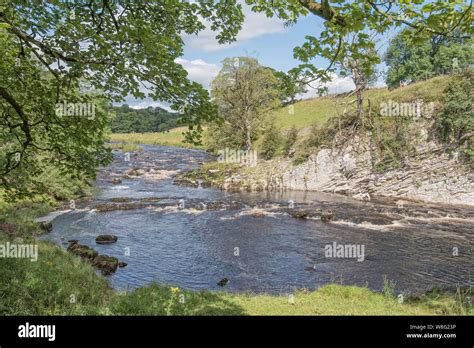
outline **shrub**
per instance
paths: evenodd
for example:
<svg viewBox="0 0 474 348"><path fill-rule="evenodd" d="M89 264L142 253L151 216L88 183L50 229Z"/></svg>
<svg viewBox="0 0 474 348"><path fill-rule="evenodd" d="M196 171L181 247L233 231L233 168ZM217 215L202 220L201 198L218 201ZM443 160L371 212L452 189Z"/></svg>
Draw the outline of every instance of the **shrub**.
<svg viewBox="0 0 474 348"><path fill-rule="evenodd" d="M271 159L277 152L281 148L283 141L282 137L280 133L279 129L277 129L274 123L270 123L266 130L265 129L265 134L262 142L260 154L265 159Z"/></svg>
<svg viewBox="0 0 474 348"><path fill-rule="evenodd" d="M462 152L470 163L474 163L474 112L472 102L473 98L474 80L474 71L470 69L459 75L454 76L445 90L444 105L442 110L438 115L436 124L439 136L443 142L457 146L463 146Z"/></svg>
<svg viewBox="0 0 474 348"><path fill-rule="evenodd" d="M296 142L298 135L298 129L294 126L292 126L292 127L288 132L285 139L284 146L283 151L284 149L285 154L287 154Z"/></svg>

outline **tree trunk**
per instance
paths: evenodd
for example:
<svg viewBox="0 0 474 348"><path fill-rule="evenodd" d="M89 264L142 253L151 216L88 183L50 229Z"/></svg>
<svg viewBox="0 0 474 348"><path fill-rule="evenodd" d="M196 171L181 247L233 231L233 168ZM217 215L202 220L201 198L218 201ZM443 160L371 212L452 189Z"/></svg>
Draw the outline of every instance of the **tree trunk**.
<svg viewBox="0 0 474 348"><path fill-rule="evenodd" d="M246 128L246 150L248 151L252 150L252 144L251 133L251 129L248 125Z"/></svg>
<svg viewBox="0 0 474 348"><path fill-rule="evenodd" d="M360 118L363 114L363 98L362 94L363 88L364 87L356 85L357 104L357 109L358 115Z"/></svg>

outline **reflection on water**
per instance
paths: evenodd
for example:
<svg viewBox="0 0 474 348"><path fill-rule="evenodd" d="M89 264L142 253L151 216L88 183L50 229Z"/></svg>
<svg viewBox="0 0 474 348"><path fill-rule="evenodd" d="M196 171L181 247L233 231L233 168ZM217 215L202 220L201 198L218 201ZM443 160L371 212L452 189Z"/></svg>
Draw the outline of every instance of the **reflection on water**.
<svg viewBox="0 0 474 348"><path fill-rule="evenodd" d="M474 208L445 206L424 204L407 204L401 209L395 203L386 201L359 202L343 196L308 192L261 193L228 193L214 189L190 188L173 185L172 178L177 172L193 168L211 158L202 151L153 146L144 146L144 151L126 163L122 154L117 153L114 163L101 171L96 185L103 190L86 207L55 218L53 232L45 237L61 243L69 239L78 239L80 243L92 246L100 253L114 256L128 263L127 267L119 270L109 277L113 286L120 289L138 287L154 281L187 289L221 289L216 283L226 276L231 282L225 287L230 291L246 291L284 293L297 288L315 288L328 283L356 284L378 290L382 290L384 278L395 281L397 289L414 293L424 291L434 286L472 285ZM365 255L363 263L353 258L325 258L325 245L334 243L364 245ZM333 222L325 223L316 217L297 219L288 214L290 200L294 200L295 208L310 211L330 209L336 214ZM140 209L98 212L93 207L124 196L134 202L144 202ZM111 245L95 245L95 236L108 233L118 235L118 242ZM145 169L146 175L123 178L123 174L134 168ZM121 177L123 181L117 185L109 183L112 177ZM185 208L177 207L181 198Z"/></svg>

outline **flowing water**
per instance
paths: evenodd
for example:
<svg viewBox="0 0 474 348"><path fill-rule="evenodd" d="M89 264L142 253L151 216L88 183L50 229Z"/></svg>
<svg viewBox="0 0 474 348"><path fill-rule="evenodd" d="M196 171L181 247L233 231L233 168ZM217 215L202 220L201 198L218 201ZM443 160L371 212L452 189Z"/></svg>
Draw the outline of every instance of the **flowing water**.
<svg viewBox="0 0 474 348"><path fill-rule="evenodd" d="M406 203L402 207L391 201L381 199L363 202L339 195L294 191L279 193L230 193L211 188L193 188L174 185L172 176L214 159L203 151L168 147L142 145L144 151L127 161L124 154L115 151L115 162L100 171L96 183L100 193L83 206L59 216L53 222L53 232L44 237L67 246L67 240L76 239L82 244L92 246L101 254L113 256L129 264L109 277L111 284L118 289L130 289L148 284L153 281L186 289L221 289L216 283L226 276L230 281L226 290L277 293L287 293L298 288L314 289L328 283L350 284L364 286L380 291L384 284L384 279L395 282L397 290L412 293L424 292L434 286L473 285L473 259L474 208L434 204ZM364 247L363 260L352 257L327 257L325 246L355 244ZM291 209L332 210L336 217L327 224L317 218L300 219L290 216ZM136 204L135 209L102 212L94 208L106 204ZM115 234L119 241L109 245L96 245L95 237L101 234ZM140 176L123 176L135 166L144 170ZM115 177L123 179L119 185L109 182Z"/></svg>

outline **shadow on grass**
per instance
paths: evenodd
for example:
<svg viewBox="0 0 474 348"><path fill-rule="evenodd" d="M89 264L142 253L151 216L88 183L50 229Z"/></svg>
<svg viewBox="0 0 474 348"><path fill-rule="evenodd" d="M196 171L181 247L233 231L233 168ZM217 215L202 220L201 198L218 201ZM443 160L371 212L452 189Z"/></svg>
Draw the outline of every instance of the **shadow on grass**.
<svg viewBox="0 0 474 348"><path fill-rule="evenodd" d="M173 288L157 285L159 284L150 284L152 285L137 289L130 293L122 293L118 295L111 309L113 315L167 315L186 316L190 315L195 316L204 315L243 315L247 314L243 308L231 301L225 293L211 292L193 292L183 291L177 288Z"/></svg>

